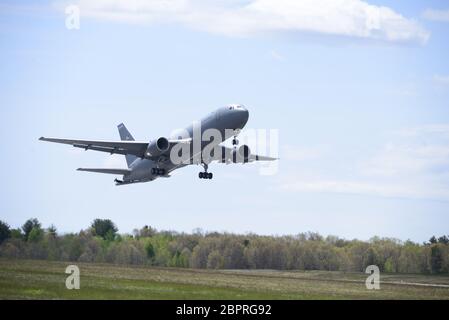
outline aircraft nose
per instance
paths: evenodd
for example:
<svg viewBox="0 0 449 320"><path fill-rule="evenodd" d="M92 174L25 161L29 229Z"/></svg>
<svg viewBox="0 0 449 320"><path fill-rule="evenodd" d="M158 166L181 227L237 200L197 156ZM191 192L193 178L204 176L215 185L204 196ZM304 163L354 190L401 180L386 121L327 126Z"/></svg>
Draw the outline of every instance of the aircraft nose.
<svg viewBox="0 0 449 320"><path fill-rule="evenodd" d="M246 124L249 118L249 113L247 109L242 105L237 104L233 105L230 105L224 109L223 114L223 119L227 119L226 120L228 123L225 125L229 128L237 129L242 129Z"/></svg>
<svg viewBox="0 0 449 320"><path fill-rule="evenodd" d="M249 112L245 107L241 106L235 110L237 110L239 117L241 120L241 127L245 126L248 121L249 117Z"/></svg>

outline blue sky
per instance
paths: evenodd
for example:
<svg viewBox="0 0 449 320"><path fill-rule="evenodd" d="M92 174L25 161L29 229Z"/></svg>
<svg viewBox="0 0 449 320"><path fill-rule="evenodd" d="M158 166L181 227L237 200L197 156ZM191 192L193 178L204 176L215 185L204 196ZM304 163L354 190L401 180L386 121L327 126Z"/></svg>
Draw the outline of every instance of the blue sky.
<svg viewBox="0 0 449 320"><path fill-rule="evenodd" d="M449 7L446 1L303 1L298 8L295 1L241 0L209 2L201 0L151 1L81 1L69 2L0 1L0 102L3 182L1 189L0 218L17 228L29 217L37 217L46 227L53 222L61 232L80 231L97 217L111 218L123 233L144 225L180 231L195 229L270 234L294 234L311 230L351 238L368 239L375 235L425 241L432 235L448 234L449 216ZM115 188L112 176L75 172L78 167L125 167L124 159L99 153L75 150L69 147L38 142L40 136L106 139L118 139L116 124L124 121L137 140L147 141L187 125L219 107L230 103L244 103L250 111L249 128L279 129L279 172L272 176L260 176L257 165L213 165L214 181L204 181L197 178L200 167L194 166L177 171L171 179L160 179L152 183ZM80 30L68 30L65 25L67 3L81 7Z"/></svg>

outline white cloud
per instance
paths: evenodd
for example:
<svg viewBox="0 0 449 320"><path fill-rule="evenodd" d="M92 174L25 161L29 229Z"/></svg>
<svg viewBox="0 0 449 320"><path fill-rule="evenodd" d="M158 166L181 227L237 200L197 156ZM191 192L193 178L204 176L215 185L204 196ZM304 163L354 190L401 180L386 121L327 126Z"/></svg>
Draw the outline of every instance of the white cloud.
<svg viewBox="0 0 449 320"><path fill-rule="evenodd" d="M439 85L448 86L449 84L449 76L445 75L434 75L433 79L435 83Z"/></svg>
<svg viewBox="0 0 449 320"><path fill-rule="evenodd" d="M283 61L285 60L284 56L277 52L278 51L272 50L270 53L270 57L274 60L279 61Z"/></svg>
<svg viewBox="0 0 449 320"><path fill-rule="evenodd" d="M363 166L363 173L376 176L397 176L422 173L426 173L436 168L446 168L449 172L449 145L427 144L417 145L419 144L412 144L408 145L389 143L381 152Z"/></svg>
<svg viewBox="0 0 449 320"><path fill-rule="evenodd" d="M76 3L80 6L82 15L102 19L135 23L176 23L204 31L232 36L248 36L258 34L277 32L309 32L322 34L388 41L389 42L425 43L429 37L429 32L413 20L406 18L388 7L371 5L361 0L235 0L229 1L181 0L80 0Z"/></svg>
<svg viewBox="0 0 449 320"><path fill-rule="evenodd" d="M445 138L449 138L449 124L427 124L429 125L425 125L409 128L398 130L394 133L396 133L400 136L405 138L407 137L426 136L434 134L438 135L441 137Z"/></svg>
<svg viewBox="0 0 449 320"><path fill-rule="evenodd" d="M347 167L351 169L349 174L344 175L336 169L327 171L331 174L313 170L313 166L301 163L301 171L296 169L294 173L290 172L281 179L279 187L282 191L303 192L321 192L368 195L390 197L401 197L417 199L433 199L449 201L449 124L430 124L398 131L392 136L393 142L388 143L375 154L363 160L351 163L348 158ZM332 153L325 158L333 159ZM340 153L345 151L339 150Z"/></svg>
<svg viewBox="0 0 449 320"><path fill-rule="evenodd" d="M423 12L423 17L429 20L434 21L449 22L449 9L444 10L428 9Z"/></svg>

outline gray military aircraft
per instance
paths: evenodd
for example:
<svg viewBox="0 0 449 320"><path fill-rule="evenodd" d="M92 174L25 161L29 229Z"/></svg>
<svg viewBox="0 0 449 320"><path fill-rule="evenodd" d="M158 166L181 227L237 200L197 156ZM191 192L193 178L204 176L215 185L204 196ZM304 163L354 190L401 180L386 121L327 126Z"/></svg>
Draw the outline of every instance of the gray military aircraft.
<svg viewBox="0 0 449 320"><path fill-rule="evenodd" d="M121 185L153 181L159 177L170 177L171 172L185 166L194 164L203 166L204 172L199 173L199 179L213 179L213 174L208 169L209 164L214 161L221 163L245 163L257 161L273 161L278 159L273 157L255 155L251 153L250 148L246 145L238 146L237 136L246 124L249 117L249 111L242 105L230 105L216 110L200 121L174 133L169 138L161 137L149 142L137 142L123 124L118 125L121 141L79 140L42 137L38 140L72 145L73 147L116 154L125 155L128 168L124 169L90 168L79 168L78 171L83 171L107 174L122 175L122 180L115 179L116 185ZM225 141L233 136L233 149L220 144Z"/></svg>

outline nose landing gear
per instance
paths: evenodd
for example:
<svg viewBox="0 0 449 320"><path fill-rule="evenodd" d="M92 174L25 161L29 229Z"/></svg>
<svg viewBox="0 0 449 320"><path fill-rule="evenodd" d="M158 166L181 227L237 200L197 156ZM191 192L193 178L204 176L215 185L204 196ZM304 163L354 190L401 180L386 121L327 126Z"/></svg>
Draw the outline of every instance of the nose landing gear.
<svg viewBox="0 0 449 320"><path fill-rule="evenodd" d="M199 174L199 178L202 179L213 179L213 173L209 173L207 172L208 168L208 165L204 163L202 165L204 169L204 172L200 172Z"/></svg>
<svg viewBox="0 0 449 320"><path fill-rule="evenodd" d="M239 135L241 130L239 129L235 129L234 132L234 136L232 142L232 143L235 148L239 143L238 136Z"/></svg>

